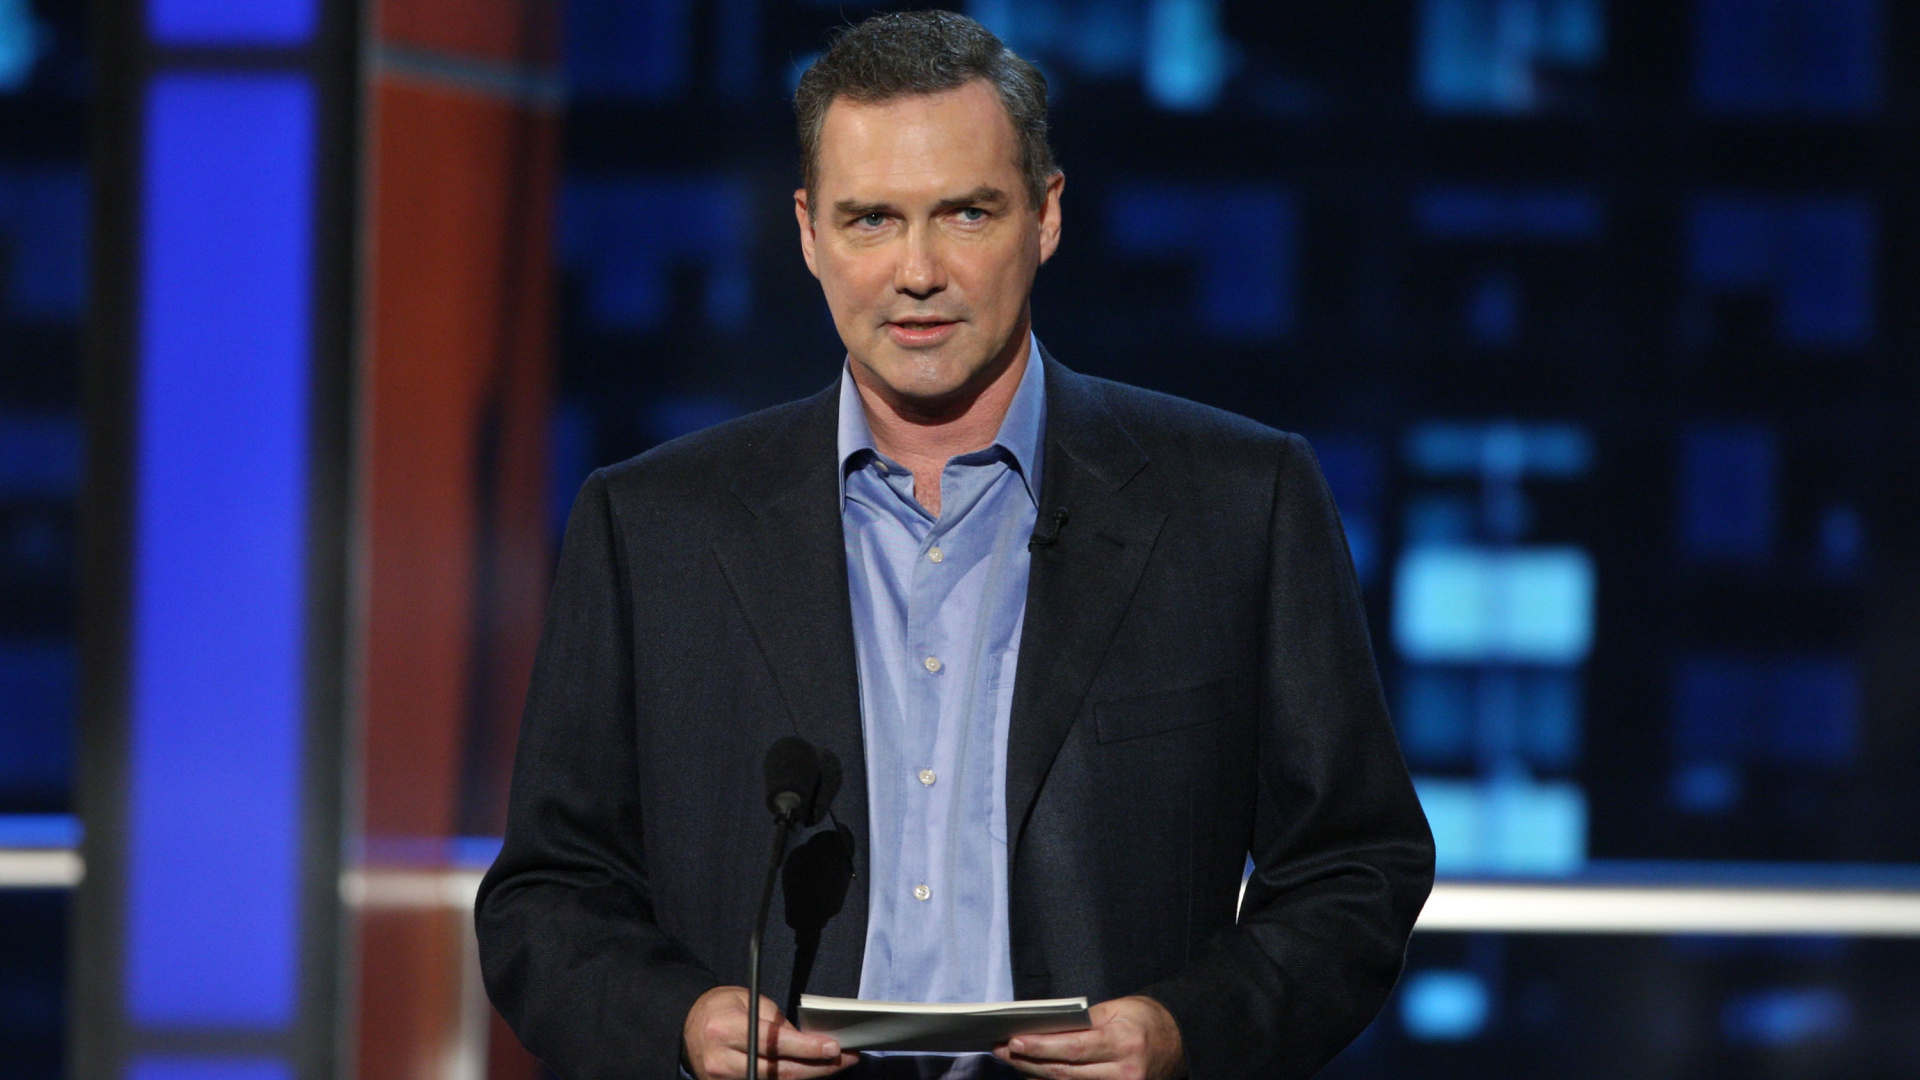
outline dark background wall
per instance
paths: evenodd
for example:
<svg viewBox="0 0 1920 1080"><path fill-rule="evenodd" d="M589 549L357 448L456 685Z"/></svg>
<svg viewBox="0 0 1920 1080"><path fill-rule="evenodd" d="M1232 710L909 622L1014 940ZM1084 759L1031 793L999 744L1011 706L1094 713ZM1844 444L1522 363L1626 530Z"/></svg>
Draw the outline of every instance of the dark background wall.
<svg viewBox="0 0 1920 1080"><path fill-rule="evenodd" d="M81 479L83 438L79 416L80 350L87 277L89 48L83 4L0 4L0 848L73 846L78 830L71 818L78 666L75 644L75 504ZM63 889L0 890L0 1063L22 1077L59 1076L68 900Z"/></svg>

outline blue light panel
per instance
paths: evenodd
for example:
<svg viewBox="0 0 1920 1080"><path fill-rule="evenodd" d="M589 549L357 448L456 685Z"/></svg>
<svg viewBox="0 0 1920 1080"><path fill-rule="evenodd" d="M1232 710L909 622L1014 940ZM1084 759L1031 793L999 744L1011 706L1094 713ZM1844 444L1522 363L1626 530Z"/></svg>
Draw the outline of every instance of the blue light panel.
<svg viewBox="0 0 1920 1080"><path fill-rule="evenodd" d="M1760 654L1743 656L1694 656L1682 661L1675 680L1676 748L1686 762L1771 762L1804 766L1843 766L1852 762L1858 750L1861 689L1857 666L1845 657Z"/></svg>
<svg viewBox="0 0 1920 1080"><path fill-rule="evenodd" d="M1493 189L1477 187L1443 187L1422 192L1414 202L1414 214L1423 232L1438 238L1466 241L1521 241L1570 242L1596 239L1602 232L1605 216L1598 197L1576 189Z"/></svg>
<svg viewBox="0 0 1920 1080"><path fill-rule="evenodd" d="M1526 474L1564 479L1581 476L1590 468L1594 454L1591 439L1582 428L1568 424L1525 424L1509 421L1484 424L1437 422L1422 423L1410 429L1404 444L1406 459L1419 471L1442 476L1507 475Z"/></svg>
<svg viewBox="0 0 1920 1080"><path fill-rule="evenodd" d="M43 32L34 17L30 6L24 3L0 4L0 93L10 93L23 88L32 78L36 61L43 51Z"/></svg>
<svg viewBox="0 0 1920 1080"><path fill-rule="evenodd" d="M1689 218L1689 277L1704 296L1765 295L1777 301L1775 331L1782 344L1801 347L1860 347L1870 344L1875 333L1876 277L1875 240L1879 233L1877 208L1861 197L1784 199L1735 194L1719 194L1696 199Z"/></svg>
<svg viewBox="0 0 1920 1080"><path fill-rule="evenodd" d="M1883 38L1880 0L1696 0L1696 52L1695 91L1698 102L1709 111L1728 113L1808 115L1862 113L1880 103Z"/></svg>
<svg viewBox="0 0 1920 1080"><path fill-rule="evenodd" d="M71 498L78 492L82 461L80 423L76 416L69 414L0 412L0 499Z"/></svg>
<svg viewBox="0 0 1920 1080"><path fill-rule="evenodd" d="M1691 558L1699 561L1761 567L1773 556L1777 495L1778 453L1774 433L1759 425L1699 425L1683 435L1680 448L1680 547Z"/></svg>
<svg viewBox="0 0 1920 1080"><path fill-rule="evenodd" d="M1509 662L1570 665L1583 662L1592 644L1595 576L1592 560L1583 549L1568 547L1481 549L1458 546L1426 546L1407 549L1396 571L1392 634L1403 658L1424 663L1478 663Z"/></svg>
<svg viewBox="0 0 1920 1080"><path fill-rule="evenodd" d="M292 1021L296 995L307 460L307 416L314 99L304 76L194 74L155 78L147 101L135 545L126 961L128 1010L136 1023L153 1027L278 1028Z"/></svg>
<svg viewBox="0 0 1920 1080"><path fill-rule="evenodd" d="M566 265L584 279L587 310L597 325L608 330L654 330L685 314L672 310L672 283L675 272L690 266L701 271L704 287L703 314L713 327L742 328L751 308L751 201L746 184L724 174L689 177L648 176L577 181L563 189L561 208L561 249ZM662 205L681 208L671 215L658 212Z"/></svg>
<svg viewBox="0 0 1920 1080"><path fill-rule="evenodd" d="M1729 1043L1740 1046L1812 1048L1822 1043L1833 1049L1843 1044L1855 1025L1855 1010L1847 994L1838 987L1815 986L1769 989L1734 997L1722 1007L1722 1032Z"/></svg>
<svg viewBox="0 0 1920 1080"><path fill-rule="evenodd" d="M271 46L296 46L311 39L318 21L318 0L148 0L148 29L153 42L166 45Z"/></svg>
<svg viewBox="0 0 1920 1080"><path fill-rule="evenodd" d="M1533 782L1520 770L1478 781L1415 774L1414 784L1434 837L1437 872L1444 876L1484 874L1538 876L1564 876L1579 872L1587 857L1588 813L1584 790L1575 783L1564 781Z"/></svg>
<svg viewBox="0 0 1920 1080"><path fill-rule="evenodd" d="M83 830L77 817L69 814L0 814L0 848L29 849L69 849L78 847L83 836Z"/></svg>
<svg viewBox="0 0 1920 1080"><path fill-rule="evenodd" d="M1456 1041L1470 1039L1480 1034L1487 1025L1491 1012L1490 994L1484 980L1469 971L1426 970L1409 975L1400 994L1401 1019L1409 1035L1417 1039L1435 1041Z"/></svg>
<svg viewBox="0 0 1920 1080"><path fill-rule="evenodd" d="M0 166L0 245L10 249L10 256L0 263L0 273L4 273L4 306L9 317L29 322L67 322L79 319L85 299L89 187L80 167L35 165L22 168ZM7 47L0 41L0 53Z"/></svg>
<svg viewBox="0 0 1920 1080"><path fill-rule="evenodd" d="M1552 104L1550 95L1542 91L1541 69L1592 70L1605 57L1604 17L1600 0L1423 0L1416 31L1418 89L1423 105L1436 112L1481 112L1515 114L1537 111Z"/></svg>
<svg viewBox="0 0 1920 1080"><path fill-rule="evenodd" d="M0 797L24 800L28 805L71 788L74 772L74 717L79 665L71 641L0 639ZM10 846L5 826L0 826L0 846Z"/></svg>
<svg viewBox="0 0 1920 1080"><path fill-rule="evenodd" d="M694 47L693 0L573 0L565 5L567 70L572 85L582 94L664 101L680 97L687 89Z"/></svg>
<svg viewBox="0 0 1920 1080"><path fill-rule="evenodd" d="M1148 97L1164 109L1181 112L1204 111L1214 106L1229 74L1228 46L1221 32L1217 0L1151 0L1148 6L1143 78Z"/></svg>
<svg viewBox="0 0 1920 1080"><path fill-rule="evenodd" d="M1118 185L1107 204L1107 239L1115 250L1130 256L1191 260L1195 265L1194 325L1203 333L1226 340L1255 341L1276 339L1293 329L1296 311L1297 216L1291 194L1276 186L1247 184L1223 185L1134 183Z"/></svg>
<svg viewBox="0 0 1920 1080"><path fill-rule="evenodd" d="M190 1057L150 1057L136 1059L129 1065L127 1080L293 1080L293 1072L285 1062L271 1059L229 1059Z"/></svg>

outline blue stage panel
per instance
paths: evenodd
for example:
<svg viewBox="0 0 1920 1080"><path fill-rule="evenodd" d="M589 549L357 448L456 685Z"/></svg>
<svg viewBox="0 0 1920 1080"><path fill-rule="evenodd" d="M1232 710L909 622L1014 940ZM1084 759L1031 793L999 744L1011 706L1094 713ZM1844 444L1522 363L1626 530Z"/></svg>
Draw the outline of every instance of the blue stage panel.
<svg viewBox="0 0 1920 1080"><path fill-rule="evenodd" d="M293 1070L284 1062L272 1059L232 1059L189 1057L150 1057L135 1059L130 1065L127 1074L128 1080L293 1080Z"/></svg>
<svg viewBox="0 0 1920 1080"><path fill-rule="evenodd" d="M300 45L312 37L318 20L318 0L148 0L148 30L155 43L177 45L284 46Z"/></svg>
<svg viewBox="0 0 1920 1080"><path fill-rule="evenodd" d="M156 1027L276 1029L292 1023L296 999L307 485L313 93L301 75L167 75L153 81L147 105L135 549L126 961L128 1008L137 1024Z"/></svg>

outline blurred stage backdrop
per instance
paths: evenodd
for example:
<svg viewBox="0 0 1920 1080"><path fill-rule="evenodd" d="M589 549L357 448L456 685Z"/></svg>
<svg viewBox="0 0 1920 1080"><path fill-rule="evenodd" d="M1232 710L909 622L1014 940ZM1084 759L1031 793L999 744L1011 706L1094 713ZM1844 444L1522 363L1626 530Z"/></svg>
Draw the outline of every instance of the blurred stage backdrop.
<svg viewBox="0 0 1920 1080"><path fill-rule="evenodd" d="M1313 439L1341 505L1402 742L1436 833L1442 877L1395 1000L1329 1076L1909 1078L1920 1074L1920 224L1920 9L1892 0L976 0L965 7L1047 72L1067 189L1065 243L1038 283L1036 331L1068 365L1223 406ZM878 8L844 0L144 0L0 0L0 1075L23 1078L531 1078L540 1075L479 994L465 906L496 841L521 692L565 508L587 472L681 433L825 386L842 354L793 236L791 88L832 27Z"/></svg>

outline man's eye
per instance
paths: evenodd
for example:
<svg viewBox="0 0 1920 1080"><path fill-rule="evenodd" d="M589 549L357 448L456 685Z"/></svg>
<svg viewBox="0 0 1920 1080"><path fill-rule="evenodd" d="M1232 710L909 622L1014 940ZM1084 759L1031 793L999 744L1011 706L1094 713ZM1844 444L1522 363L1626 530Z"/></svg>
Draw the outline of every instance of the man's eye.
<svg viewBox="0 0 1920 1080"><path fill-rule="evenodd" d="M877 228L885 223L885 218L883 214L877 212L864 215L857 219L857 224L870 228Z"/></svg>
<svg viewBox="0 0 1920 1080"><path fill-rule="evenodd" d="M976 207L964 207L957 212L962 220L969 223L982 221L988 216L983 209Z"/></svg>

